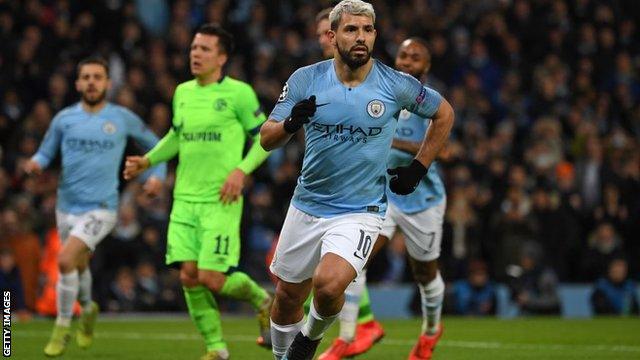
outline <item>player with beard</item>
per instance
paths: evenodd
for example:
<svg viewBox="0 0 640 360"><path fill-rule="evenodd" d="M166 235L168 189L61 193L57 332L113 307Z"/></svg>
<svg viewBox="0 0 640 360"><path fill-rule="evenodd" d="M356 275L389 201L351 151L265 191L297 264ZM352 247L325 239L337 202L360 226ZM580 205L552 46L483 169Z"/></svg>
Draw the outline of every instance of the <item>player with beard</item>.
<svg viewBox="0 0 640 360"><path fill-rule="evenodd" d="M381 229L387 206L387 193L386 163L395 131L397 115L404 109L423 117L432 119L432 124L410 164L388 170L391 191L404 196L413 192L446 141L453 124L453 109L436 91L424 86L415 78L388 67L370 57L376 37L374 10L371 4L358 0L342 0L330 13L331 30L329 34L335 58L298 69L289 78L268 121L261 128L261 145L268 150L282 146L304 126L306 146L302 170L270 269L279 279L271 315L271 334L275 359L311 359L325 331L336 318L344 303L344 291L362 270ZM307 321L303 320L302 304L313 287L314 298Z"/></svg>
<svg viewBox="0 0 640 360"><path fill-rule="evenodd" d="M364 270L347 288L345 292L346 301L342 311L340 317L347 316L350 320L351 316L346 314L356 311L358 316L357 323L350 328L351 324L343 321L341 323L347 333L352 334L348 338L356 338L350 344L345 356L352 356L361 354L367 351L384 336L384 330L381 324L375 320L371 307L368 291L365 285L361 285L366 283L366 273ZM316 33L323 57L326 59L332 58L334 49L331 43L328 33L330 29L329 15L332 8L326 8L319 12L316 17ZM271 263L278 242L274 242L266 258L267 264ZM309 296L304 304L304 312L308 313L313 296ZM262 338L258 338L258 344L265 347L271 347L271 343L266 343ZM359 298L361 303L357 304ZM357 305L354 311L354 305Z"/></svg>
<svg viewBox="0 0 640 360"><path fill-rule="evenodd" d="M77 344L83 348L90 346L93 339L93 331L98 313L98 305L91 300L92 277L88 266L90 255L100 241L110 233L116 223L116 213L118 206L118 174L128 136L132 137L146 150L151 149L159 139L147 128L139 117L127 109L106 101L106 93L111 86L107 61L99 58L89 58L79 62L76 88L81 94L81 102L61 110L54 118L37 152L24 166L26 174L38 174L50 164L60 149L62 168L57 195L56 220L60 238L63 245L58 257L59 276L56 287L57 303L57 316L53 332L43 352L48 356L60 356L65 350L69 340L73 306L77 298L83 308L76 337ZM144 187L146 194L153 196L160 192L167 167L163 165L151 169Z"/></svg>
<svg viewBox="0 0 640 360"><path fill-rule="evenodd" d="M411 267L420 292L423 317L422 330L418 342L409 355L409 360L423 360L430 359L434 348L442 333L440 317L445 287L439 272L437 260L439 256L446 201L445 188L434 161L414 192L406 197L389 192L389 205L383 226L373 251L372 256L394 236L397 228L403 233ZM351 294L351 302L347 301L340 315L340 336L333 342L331 347L319 357L319 360L337 360L359 354L371 346L371 339L354 337L354 331L358 316L356 304L365 284L357 279L347 287L346 294ZM389 167L403 166L410 163L420 147L420 141L428 130L430 120L403 110L398 115L398 125L388 160ZM430 55L426 42L420 38L411 38L404 41L399 48L395 61L396 69L407 73L419 80L426 74L430 66Z"/></svg>

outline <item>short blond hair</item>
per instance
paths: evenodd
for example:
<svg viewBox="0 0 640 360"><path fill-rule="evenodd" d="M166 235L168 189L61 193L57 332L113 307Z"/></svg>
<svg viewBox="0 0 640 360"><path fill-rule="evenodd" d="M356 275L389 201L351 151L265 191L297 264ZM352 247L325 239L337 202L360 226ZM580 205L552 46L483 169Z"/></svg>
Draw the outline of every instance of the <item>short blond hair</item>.
<svg viewBox="0 0 640 360"><path fill-rule="evenodd" d="M332 31L333 30L334 32L337 28L343 14L345 13L353 15L362 15L367 16L371 18L373 23L375 23L375 12L372 5L368 3L361 0L342 0L341 2L334 6L329 15L329 19Z"/></svg>

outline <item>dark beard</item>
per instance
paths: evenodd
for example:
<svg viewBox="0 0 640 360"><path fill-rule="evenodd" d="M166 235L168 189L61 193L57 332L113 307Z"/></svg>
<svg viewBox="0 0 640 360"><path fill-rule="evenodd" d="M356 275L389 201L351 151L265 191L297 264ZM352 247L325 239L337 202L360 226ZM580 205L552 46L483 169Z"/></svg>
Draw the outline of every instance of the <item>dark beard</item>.
<svg viewBox="0 0 640 360"><path fill-rule="evenodd" d="M94 106L102 102L106 97L106 91L104 91L94 100L92 100L86 97L84 93L82 95L82 100L87 104L90 106Z"/></svg>
<svg viewBox="0 0 640 360"><path fill-rule="evenodd" d="M354 70L362 66L368 62L371 57L371 51L368 51L366 56L361 58L352 57L350 54L350 51L346 51L338 46L337 45L338 53L344 63L348 65L351 70Z"/></svg>

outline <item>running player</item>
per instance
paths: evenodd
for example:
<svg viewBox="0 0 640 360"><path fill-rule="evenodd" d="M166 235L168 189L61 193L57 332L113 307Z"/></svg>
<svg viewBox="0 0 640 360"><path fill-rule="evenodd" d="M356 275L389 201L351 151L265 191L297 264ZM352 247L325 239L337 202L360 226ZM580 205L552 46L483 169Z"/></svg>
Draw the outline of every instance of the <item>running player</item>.
<svg viewBox="0 0 640 360"><path fill-rule="evenodd" d="M446 202L444 185L438 173L437 164L433 162L426 176L422 179L414 192L407 196L398 196L390 191L389 196L389 205L384 223L376 244L377 249L388 242L394 235L398 227L403 233L411 267L421 295L423 318L421 335L416 346L412 349L409 360L430 359L436 343L441 335L440 317L444 292L444 284L438 270L437 259L439 255ZM388 161L390 167L402 166L408 163L419 150L421 140L427 131L430 121L404 110L399 113L397 129ZM407 73L419 80L425 76L430 66L430 55L426 42L420 38L411 38L404 41L399 48L395 61L396 69ZM362 353L364 346L369 344L368 338L354 339L353 334L347 331L355 326L357 315L353 311L349 314L346 302L340 316L341 324L340 337L334 341L331 347L318 358L322 360L336 360ZM359 282L355 282L348 287L357 286Z"/></svg>
<svg viewBox="0 0 640 360"><path fill-rule="evenodd" d="M91 298L92 276L88 265L91 254L99 243L109 234L115 225L118 205L118 174L128 136L132 137L146 150L152 148L158 140L137 115L122 107L108 102L105 95L111 86L108 63L100 58L88 58L78 63L78 76L75 89L82 95L79 102L60 111L54 118L36 154L25 164L24 169L27 174L37 174L47 167L60 151L62 164L62 172L57 194L56 223L63 246L58 256L59 277L56 285L57 307L57 317L51 337L43 352L48 356L59 356L64 353L71 335L70 328L73 306L77 298L83 308L76 338L79 347L86 348L92 344L93 332L98 313L98 306ZM157 195L161 190L167 168L163 165L153 169L143 188L150 195Z"/></svg>
<svg viewBox="0 0 640 360"><path fill-rule="evenodd" d="M190 67L195 79L179 85L174 95L173 104L174 108L173 127L154 149L142 157L129 157L126 163L125 178L132 178L148 167L169 160L179 154L173 206L168 233L167 264L180 263L182 283L190 315L205 340L207 352L202 359L229 359L229 353L222 335L220 312L212 293L249 302L257 311L262 338L269 338L269 313L272 297L246 274L237 270L240 253L240 227L243 200L242 193L245 177L255 169L268 157L268 153L261 148L259 130L265 119L255 93L250 85L225 75L222 70L232 51L232 36L217 25L205 24L198 29L192 41L190 53ZM253 143L246 156L242 157L248 135Z"/></svg>
<svg viewBox="0 0 640 360"><path fill-rule="evenodd" d="M371 53L376 36L374 10L370 4L359 0L342 0L330 13L331 30L329 34L334 50L334 58L299 69L289 78L268 121L261 128L263 147L269 150L283 145L304 126L306 145L302 170L270 270L280 279L277 285L271 320L273 352L276 359L311 359L325 331L335 319L343 305L345 288L360 273L368 258L382 225L386 207L386 162L396 126L396 116L404 109L432 119L433 123L416 156L409 165L387 170L392 177L388 188L402 196L413 192L446 141L453 123L453 111L448 103L435 91L424 86L412 77L394 70L371 58ZM314 296L309 315L304 322L302 305L312 287Z"/></svg>

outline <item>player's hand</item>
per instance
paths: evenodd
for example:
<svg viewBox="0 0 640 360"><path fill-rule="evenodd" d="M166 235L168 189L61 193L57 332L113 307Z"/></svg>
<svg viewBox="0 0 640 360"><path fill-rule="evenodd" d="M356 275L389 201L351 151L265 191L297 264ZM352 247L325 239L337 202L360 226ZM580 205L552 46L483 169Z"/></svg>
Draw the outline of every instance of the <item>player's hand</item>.
<svg viewBox="0 0 640 360"><path fill-rule="evenodd" d="M389 186L394 193L401 195L406 195L412 193L415 189L420 181L427 172L427 168L415 159L407 166L403 166L387 170L387 174L392 175Z"/></svg>
<svg viewBox="0 0 640 360"><path fill-rule="evenodd" d="M298 131L302 126L310 121L309 118L315 114L316 108L316 98L314 94L307 99L302 100L295 104L292 109L290 115L284 122L284 130L288 133L292 134Z"/></svg>
<svg viewBox="0 0 640 360"><path fill-rule="evenodd" d="M221 189L220 194L220 201L224 204L228 204L237 201L241 195L244 185L245 178L245 174L242 170L238 169L234 169L229 175L226 180Z"/></svg>
<svg viewBox="0 0 640 360"><path fill-rule="evenodd" d="M163 188L163 181L154 176L150 176L147 180L143 186L143 189L146 195L151 198L157 197L161 192Z"/></svg>
<svg viewBox="0 0 640 360"><path fill-rule="evenodd" d="M23 171L28 175L39 175L42 171L40 164L33 160L28 160L24 163L23 167Z"/></svg>
<svg viewBox="0 0 640 360"><path fill-rule="evenodd" d="M123 173L123 175L126 180L130 180L136 177L150 167L150 162L146 157L138 156L127 156L125 163L125 167Z"/></svg>

